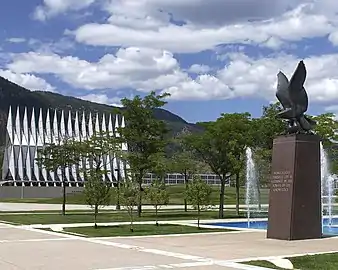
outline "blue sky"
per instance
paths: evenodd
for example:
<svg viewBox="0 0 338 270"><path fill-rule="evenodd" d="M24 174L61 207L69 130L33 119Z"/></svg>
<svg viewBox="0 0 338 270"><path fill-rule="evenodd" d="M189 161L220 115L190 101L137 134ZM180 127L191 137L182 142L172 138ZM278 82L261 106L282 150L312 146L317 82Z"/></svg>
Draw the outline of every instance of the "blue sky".
<svg viewBox="0 0 338 270"><path fill-rule="evenodd" d="M153 90L171 93L167 109L192 122L214 120L223 112L249 112L254 116L259 116L263 106L274 100L274 95L277 71L282 70L290 77L299 60L304 59L308 72L306 85L310 98L310 113L338 112L338 2L331 0L249 0L245 1L231 0L215 0L211 1L191 0L14 0L3 3L0 13L0 22L2 26L0 33L0 75L32 90L46 90L108 104L119 104L120 98L146 94Z"/></svg>

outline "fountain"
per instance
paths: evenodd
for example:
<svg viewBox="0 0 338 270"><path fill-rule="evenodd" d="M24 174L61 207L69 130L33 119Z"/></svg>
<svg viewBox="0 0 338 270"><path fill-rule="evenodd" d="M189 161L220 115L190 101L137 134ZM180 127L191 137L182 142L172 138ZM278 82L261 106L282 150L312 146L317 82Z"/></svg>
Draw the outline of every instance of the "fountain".
<svg viewBox="0 0 338 270"><path fill-rule="evenodd" d="M246 150L246 199L245 201L247 209L247 215L248 229L250 226L253 211L254 212L258 212L259 210L259 200L258 185L257 181L255 163L254 163L252 151L250 147L249 146Z"/></svg>
<svg viewBox="0 0 338 270"><path fill-rule="evenodd" d="M322 142L320 145L321 167L321 187L322 209L322 226L324 226L324 219L328 220L328 226L332 226L332 220L333 212L332 214L333 206L332 208L333 203L334 189L334 176L330 173L329 166L329 160L326 152L324 148ZM324 217L327 216L327 218Z"/></svg>

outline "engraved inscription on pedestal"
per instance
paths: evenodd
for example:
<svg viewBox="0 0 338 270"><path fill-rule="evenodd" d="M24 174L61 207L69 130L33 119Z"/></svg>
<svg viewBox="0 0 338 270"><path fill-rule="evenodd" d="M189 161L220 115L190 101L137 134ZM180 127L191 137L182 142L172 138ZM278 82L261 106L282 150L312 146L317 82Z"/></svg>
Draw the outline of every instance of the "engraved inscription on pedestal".
<svg viewBox="0 0 338 270"><path fill-rule="evenodd" d="M288 192L290 189L292 185L293 181L293 174L289 171L275 171L274 173L273 171L271 182L270 180L271 186L270 192Z"/></svg>

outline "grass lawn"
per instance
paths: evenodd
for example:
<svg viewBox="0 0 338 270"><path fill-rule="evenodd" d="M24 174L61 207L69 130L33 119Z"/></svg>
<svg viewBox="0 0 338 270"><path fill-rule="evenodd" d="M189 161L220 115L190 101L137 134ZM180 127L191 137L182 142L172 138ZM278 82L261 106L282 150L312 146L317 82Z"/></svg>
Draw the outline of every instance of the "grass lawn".
<svg viewBox="0 0 338 270"><path fill-rule="evenodd" d="M169 204L175 204L173 205L183 204L184 198L185 185L168 185L167 187L170 197ZM0 199L1 202L28 203L37 203L58 204L62 204L62 197L58 198L44 198L22 199ZM84 197L82 193L76 193L74 194L68 194L67 199L67 204L86 204ZM225 196L225 204L236 204L236 195L234 187L226 187ZM219 202L219 193L220 187L216 185L212 185L212 203L217 205ZM261 203L263 204L268 203L268 189L261 189ZM240 203L243 204L245 203L245 189L241 187L240 192ZM112 200L111 204L116 204L116 190L112 189ZM148 200L144 200L144 204L149 204Z"/></svg>
<svg viewBox="0 0 338 270"><path fill-rule="evenodd" d="M202 228L198 229L197 227L185 226L181 225L161 224L158 227L154 224L148 225L133 225L134 232L130 232L130 225L114 226L103 226L96 229L93 227L87 227L67 228L63 229L67 232L77 233L85 235L89 237L100 237L123 236L132 236L153 235L176 234L194 233L217 232L225 232L230 230L222 229L210 229Z"/></svg>
<svg viewBox="0 0 338 270"><path fill-rule="evenodd" d="M312 255L296 257L288 258L293 264L295 269L304 270L310 270L308 269L315 270L337 270L338 268L338 253L332 253L328 254L324 254ZM272 264L266 261L252 261L248 263L248 264L252 265L269 267L273 269L281 269L283 268L278 268L276 267Z"/></svg>
<svg viewBox="0 0 338 270"><path fill-rule="evenodd" d="M20 224L56 224L79 223L88 223L93 222L93 214L73 213L75 212L64 215L63 217L60 213L55 214L51 213L52 214L4 214L0 215L0 222L5 221ZM197 216L196 211L191 210L187 212L181 211L172 211L169 210L158 213L158 220L173 220L196 219ZM98 215L98 222L115 222L130 221L129 216L126 211L116 211L107 213L103 212ZM140 221L155 220L155 215L154 211L144 211L139 219L135 212L135 221ZM214 219L218 218L218 211L205 211L201 213L201 219ZM225 211L225 218L238 218L234 211ZM243 214L239 217L244 217L244 212Z"/></svg>

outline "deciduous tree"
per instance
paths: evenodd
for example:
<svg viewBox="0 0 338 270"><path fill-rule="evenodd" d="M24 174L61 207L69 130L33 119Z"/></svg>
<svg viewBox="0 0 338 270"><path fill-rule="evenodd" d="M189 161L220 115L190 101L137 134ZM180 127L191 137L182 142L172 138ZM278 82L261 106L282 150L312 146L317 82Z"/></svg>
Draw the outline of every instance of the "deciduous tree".
<svg viewBox="0 0 338 270"><path fill-rule="evenodd" d="M225 185L232 175L235 175L243 165L243 155L246 146L248 146L252 141L250 129L250 114L245 113L243 114L224 114L213 123L209 123L205 125L205 132L200 134L193 134L185 138L185 144L192 149L197 157L207 163L215 174L218 175L221 181L219 212L219 217L224 218L224 203Z"/></svg>
<svg viewBox="0 0 338 270"><path fill-rule="evenodd" d="M140 96L136 96L131 100L126 98L121 100L123 107L120 112L124 116L126 123L125 127L119 129L122 140L128 144L129 152L124 156L130 165L132 174L134 175L133 179L135 179L139 187L140 195L138 205L138 214L141 215L142 207L142 184L144 176L147 172L151 172L154 166L154 160L153 156L163 152L166 144L165 136L169 130L165 122L157 119L154 116L154 110L163 107L166 103L164 100L169 94L156 95L155 92L151 92L150 94L142 98Z"/></svg>
<svg viewBox="0 0 338 270"><path fill-rule="evenodd" d="M156 180L152 182L150 186L146 191L146 195L152 205L154 206L155 210L156 222L156 226L158 226L158 210L162 207L160 206L167 205L169 202L169 194L167 190L163 180L161 179L156 179Z"/></svg>
<svg viewBox="0 0 338 270"><path fill-rule="evenodd" d="M186 196L193 206L197 211L198 228L200 228L200 213L201 211L209 206L211 202L211 198L212 190L211 186L209 185L199 177L198 176L194 176L194 180L189 183L188 188L186 191Z"/></svg>
<svg viewBox="0 0 338 270"><path fill-rule="evenodd" d="M130 218L130 231L133 232L134 230L133 226L134 216L134 209L138 204L141 191L139 189L138 183L129 178L126 178L122 186L121 185L120 193L122 201L122 204L126 207L128 214Z"/></svg>
<svg viewBox="0 0 338 270"><path fill-rule="evenodd" d="M78 165L81 159L79 154L79 150L81 147L78 142L71 138L64 138L60 144L47 144L42 148L38 150L38 154L37 163L42 166L46 168L46 170L53 173L60 169L61 171L61 177L63 190L62 215L65 215L66 211L66 188L68 181L66 178L66 170L74 165Z"/></svg>
<svg viewBox="0 0 338 270"><path fill-rule="evenodd" d="M87 172L87 177L85 185L84 192L85 199L87 203L93 209L94 221L94 225L97 229L97 218L99 211L99 207L109 206L111 199L111 185L108 181L101 179L104 172L92 171Z"/></svg>

